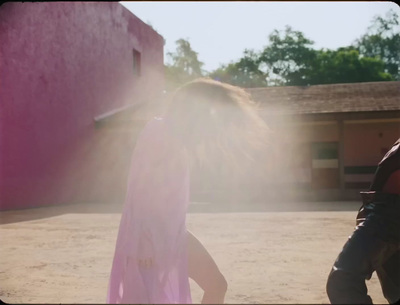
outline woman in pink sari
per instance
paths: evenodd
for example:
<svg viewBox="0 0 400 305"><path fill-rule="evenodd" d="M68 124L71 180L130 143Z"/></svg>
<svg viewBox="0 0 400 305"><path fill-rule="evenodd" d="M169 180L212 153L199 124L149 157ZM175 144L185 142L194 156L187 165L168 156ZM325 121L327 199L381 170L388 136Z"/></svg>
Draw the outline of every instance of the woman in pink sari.
<svg viewBox="0 0 400 305"><path fill-rule="evenodd" d="M143 130L137 141L132 159L126 199L118 234L108 289L107 303L191 303L189 276L204 290L202 303L223 303L227 287L227 282L212 258L196 237L185 228L186 213L189 202L189 167L194 162L200 162L206 166L211 166L225 157L235 159L240 156L248 156L249 151L265 142L267 129L265 124L256 113L254 105L245 91L239 88L208 79L199 79L185 85L177 90L170 101L165 115L150 121Z"/></svg>

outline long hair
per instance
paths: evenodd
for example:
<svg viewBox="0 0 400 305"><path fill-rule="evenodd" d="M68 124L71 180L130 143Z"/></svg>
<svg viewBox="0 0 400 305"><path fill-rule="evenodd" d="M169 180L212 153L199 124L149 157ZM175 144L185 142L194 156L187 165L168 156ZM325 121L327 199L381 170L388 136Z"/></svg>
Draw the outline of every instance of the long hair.
<svg viewBox="0 0 400 305"><path fill-rule="evenodd" d="M263 150L269 146L270 130L258 113L256 104L252 100L250 96L244 89L207 78L200 78L186 84L177 89L170 99L167 106L166 115L174 133L181 138L193 162L203 164L218 164L220 160L227 161L232 165L239 168L244 159L253 160L257 151Z"/></svg>

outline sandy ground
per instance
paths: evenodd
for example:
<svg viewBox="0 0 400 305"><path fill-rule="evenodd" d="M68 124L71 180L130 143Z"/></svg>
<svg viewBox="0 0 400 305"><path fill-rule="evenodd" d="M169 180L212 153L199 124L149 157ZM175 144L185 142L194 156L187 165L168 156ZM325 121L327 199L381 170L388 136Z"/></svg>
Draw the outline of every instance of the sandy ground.
<svg viewBox="0 0 400 305"><path fill-rule="evenodd" d="M187 219L188 228L202 241L214 258L228 281L229 286L226 298L226 303L292 304L297 303L318 304L329 303L325 291L326 280L332 264L354 226L354 220L359 202L325 202L288 204L283 208L273 208L264 206L211 208L206 204L193 204ZM120 215L120 207L101 204L83 204L40 208L0 212L0 299L9 303L104 303ZM375 303L387 303L383 296L375 273L367 285ZM193 302L200 303L202 290L191 280Z"/></svg>

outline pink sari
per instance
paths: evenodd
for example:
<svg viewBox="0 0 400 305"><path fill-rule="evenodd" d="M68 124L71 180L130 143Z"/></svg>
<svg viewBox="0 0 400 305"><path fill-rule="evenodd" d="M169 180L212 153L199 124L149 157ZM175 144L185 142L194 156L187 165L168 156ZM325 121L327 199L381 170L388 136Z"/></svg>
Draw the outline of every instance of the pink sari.
<svg viewBox="0 0 400 305"><path fill-rule="evenodd" d="M155 118L146 125L137 141L132 160L126 200L121 219L109 283L107 298L107 303L191 303L191 298L187 267L186 223L185 225L187 207L189 202L189 175L187 163L181 147L175 138L168 132L165 119ZM138 260L147 258L151 258L153 262L152 266L146 267L139 265Z"/></svg>

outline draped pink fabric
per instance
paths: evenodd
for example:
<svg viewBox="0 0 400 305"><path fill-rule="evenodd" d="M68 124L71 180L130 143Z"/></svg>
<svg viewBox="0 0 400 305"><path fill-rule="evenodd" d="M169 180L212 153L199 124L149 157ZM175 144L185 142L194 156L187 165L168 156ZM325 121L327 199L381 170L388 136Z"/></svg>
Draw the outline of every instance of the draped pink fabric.
<svg viewBox="0 0 400 305"><path fill-rule="evenodd" d="M170 134L163 118L155 118L147 124L137 141L132 159L126 199L121 219L109 283L107 298L107 303L191 303L190 289L187 269L186 228L186 213L189 200L189 173L186 159L181 146L177 140ZM138 259L152 258L153 262L152 266L146 267L138 264Z"/></svg>

